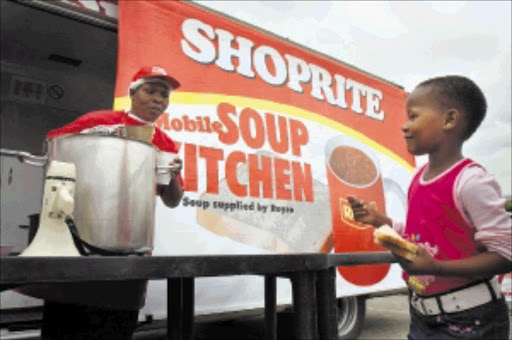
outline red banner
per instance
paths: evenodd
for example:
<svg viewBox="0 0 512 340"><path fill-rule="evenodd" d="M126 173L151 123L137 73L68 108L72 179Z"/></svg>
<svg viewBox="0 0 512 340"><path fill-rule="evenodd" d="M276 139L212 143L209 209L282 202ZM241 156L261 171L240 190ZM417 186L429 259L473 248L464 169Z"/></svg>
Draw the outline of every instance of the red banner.
<svg viewBox="0 0 512 340"><path fill-rule="evenodd" d="M188 2L172 1L120 1L119 6L119 48L115 108L129 109L128 87L132 76L141 66L160 65L183 85L172 93L169 108L156 123L181 145L179 156L184 159L185 196L177 212L180 224L186 224L190 230L197 230L194 241L210 237L204 230L234 240L233 247L240 244L276 252L361 251L384 250L373 243L372 229L354 222L345 201L347 195L355 195L374 202L378 208L394 218L405 215L405 193L415 159L407 152L400 128L406 119L405 108L406 93L395 85L258 29L209 11ZM365 286L380 282L388 275L389 265L345 269L341 274L349 282ZM184 234L173 234L169 239L176 239ZM194 243L189 239L180 246Z"/></svg>
<svg viewBox="0 0 512 340"><path fill-rule="evenodd" d="M266 33L202 9L193 4L177 1L120 1L119 6L119 58L116 97L125 96L132 74L142 65L160 64L183 84L179 92L220 94L260 99L295 106L356 130L388 149L410 164L414 164L413 157L407 152L400 128L405 121L404 105L406 94L402 89L359 71Z"/></svg>

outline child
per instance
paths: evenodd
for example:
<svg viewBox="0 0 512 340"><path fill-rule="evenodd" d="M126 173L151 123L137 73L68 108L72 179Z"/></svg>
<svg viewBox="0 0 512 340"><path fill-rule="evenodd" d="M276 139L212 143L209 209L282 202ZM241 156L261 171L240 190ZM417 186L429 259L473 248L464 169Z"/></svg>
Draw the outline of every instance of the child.
<svg viewBox="0 0 512 340"><path fill-rule="evenodd" d="M405 281L411 275L418 276L426 286L421 296L410 290L410 310L411 320L408 339L509 339L509 320L507 306L495 275L510 271L512 254L511 237L512 221L504 209L505 200L501 196L500 188L492 176L476 163L462 156L462 145L476 130L484 118L487 107L485 97L477 85L469 79L459 76L444 76L421 82L408 97L406 107L408 120L402 128L408 151L414 155L428 154L428 163L415 172L408 193L408 210L405 224L394 221L375 210L374 206L356 198L349 197L357 221L378 226L389 224L406 239L420 245L416 258L411 261L396 257L404 271Z"/></svg>

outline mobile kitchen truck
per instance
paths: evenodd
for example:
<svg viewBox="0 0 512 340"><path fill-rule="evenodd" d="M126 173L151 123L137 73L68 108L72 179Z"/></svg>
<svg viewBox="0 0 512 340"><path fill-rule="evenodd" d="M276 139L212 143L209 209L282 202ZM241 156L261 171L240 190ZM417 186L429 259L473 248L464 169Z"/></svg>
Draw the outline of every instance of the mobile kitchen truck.
<svg viewBox="0 0 512 340"><path fill-rule="evenodd" d="M171 1L21 1L1 1L1 148L41 154L43 141L49 130L62 126L86 112L105 108L129 109L128 87L131 75L143 65L160 65L183 85L171 95L169 108L156 123L179 144L179 155L184 161L185 198L177 209L168 209L157 201L153 255L302 253L307 252L350 252L383 250L372 242L372 229L353 222L345 198L349 193L373 201L393 218L405 218L405 191L415 162L407 152L399 130L405 118L403 111L406 94L402 88L378 77L243 22L189 2ZM26 247L41 207L43 169L21 164L15 157L1 156L1 247L14 246L11 254L20 253ZM337 279L340 338L356 337L364 323L365 298L394 293L404 288L398 265L385 265L339 268ZM232 277L196 279L196 317L225 318L262 311L264 294L261 276ZM2 335L7 339L14 327L38 318L43 301L5 290L1 295ZM148 295L140 318L159 319L165 316L167 302L159 297L166 290L165 282L151 281L148 287ZM290 282L282 278L277 285L277 304L283 309L291 303Z"/></svg>

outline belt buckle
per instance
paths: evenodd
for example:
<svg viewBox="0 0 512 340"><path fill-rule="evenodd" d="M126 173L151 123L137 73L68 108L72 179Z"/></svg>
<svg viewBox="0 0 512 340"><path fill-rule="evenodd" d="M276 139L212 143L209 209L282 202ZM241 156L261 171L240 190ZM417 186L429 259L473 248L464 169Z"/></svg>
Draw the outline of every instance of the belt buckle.
<svg viewBox="0 0 512 340"><path fill-rule="evenodd" d="M428 314L427 309L424 303L424 299L421 299L420 301L421 307L422 305L423 312L425 315L429 315L429 312Z"/></svg>
<svg viewBox="0 0 512 340"><path fill-rule="evenodd" d="M428 315L426 307L425 307L423 299L414 292L413 293L412 300L413 300L412 304L417 311L424 315ZM421 311L420 309L419 307L421 307Z"/></svg>

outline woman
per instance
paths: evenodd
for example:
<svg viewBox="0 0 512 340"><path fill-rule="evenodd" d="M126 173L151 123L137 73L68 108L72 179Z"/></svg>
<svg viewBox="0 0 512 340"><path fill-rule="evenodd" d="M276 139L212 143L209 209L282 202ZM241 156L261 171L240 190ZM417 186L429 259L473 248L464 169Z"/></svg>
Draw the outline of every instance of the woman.
<svg viewBox="0 0 512 340"><path fill-rule="evenodd" d="M137 325L139 309L143 306L147 281L118 282L106 285L102 283L71 284L65 288L67 294L59 294L61 298L45 298L43 317L42 339L131 339ZM178 152L175 143L154 124L167 108L171 91L181 86L178 81L167 75L164 69L158 66L141 68L133 77L129 89L131 107L130 111L114 110L103 110L86 113L67 125L52 131L47 135L47 139L67 134L86 133L123 126L154 126L152 142L159 150L174 153ZM157 193L162 199L165 205L172 208L178 206L183 196L183 182L180 172L182 168L182 161L177 157L169 163L175 166L171 172L171 179L168 185L157 184Z"/></svg>

